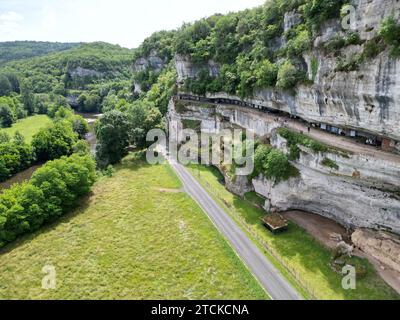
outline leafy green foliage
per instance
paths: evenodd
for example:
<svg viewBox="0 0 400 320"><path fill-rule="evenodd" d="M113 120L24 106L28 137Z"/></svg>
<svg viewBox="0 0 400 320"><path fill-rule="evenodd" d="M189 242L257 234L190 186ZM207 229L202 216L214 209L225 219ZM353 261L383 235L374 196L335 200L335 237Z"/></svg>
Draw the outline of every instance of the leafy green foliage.
<svg viewBox="0 0 400 320"><path fill-rule="evenodd" d="M343 4L347 2L346 0L307 0L304 6L304 16L310 28L317 30L323 22L333 18L339 18L340 14Z"/></svg>
<svg viewBox="0 0 400 320"><path fill-rule="evenodd" d="M10 82L6 76L2 74L0 74L0 96L8 96L12 91L12 86Z"/></svg>
<svg viewBox="0 0 400 320"><path fill-rule="evenodd" d="M299 144L307 147L311 149L315 152L327 152L331 149L329 147L317 141L302 134L294 132L286 128L278 128L278 134L287 140L290 151L291 151L290 158L292 160L298 159L300 155L300 151L297 146Z"/></svg>
<svg viewBox="0 0 400 320"><path fill-rule="evenodd" d="M285 60L279 67L279 69L277 79L277 87L281 88L282 89L288 89L293 88L302 76L300 71L288 60Z"/></svg>
<svg viewBox="0 0 400 320"><path fill-rule="evenodd" d="M79 198L88 193L95 180L95 162L88 156L84 156L74 155L68 158L64 157L61 159L49 162L41 168L37 170L29 182L15 185L0 195L0 247L14 240L20 235L37 230L42 225L55 219L64 214L69 210L76 205Z"/></svg>
<svg viewBox="0 0 400 320"><path fill-rule="evenodd" d="M287 180L292 177L298 176L299 173L297 169L291 165L286 155L282 153L282 152L267 145L261 144L256 148L254 156L254 173L248 178L252 179L259 176L261 174L268 179L276 182L277 183Z"/></svg>
<svg viewBox="0 0 400 320"><path fill-rule="evenodd" d="M393 16L390 16L383 21L381 27L379 31L380 36L382 36L382 37L386 43L386 44L390 46L391 54L394 57L400 57L400 22L399 24Z"/></svg>
<svg viewBox="0 0 400 320"><path fill-rule="evenodd" d="M130 129L127 115L120 111L113 110L104 114L104 115L96 124L95 130L98 141L97 150L97 156L98 164L103 167L109 164L114 164L119 162L127 153L127 148L129 145L129 131Z"/></svg>
<svg viewBox="0 0 400 320"><path fill-rule="evenodd" d="M33 160L33 154L32 147L24 142L24 139L18 134L16 134L13 140L4 140L0 144L0 181L5 181L13 175L29 167Z"/></svg>
<svg viewBox="0 0 400 320"><path fill-rule="evenodd" d="M78 135L74 132L70 122L68 121L59 121L46 128L42 129L33 137L32 144L37 160L41 161L45 161L59 158L63 156L72 154L74 146L78 139Z"/></svg>
<svg viewBox="0 0 400 320"><path fill-rule="evenodd" d="M338 164L333 160L332 160L328 158L324 158L321 163L323 166L336 170L340 169L339 168Z"/></svg>

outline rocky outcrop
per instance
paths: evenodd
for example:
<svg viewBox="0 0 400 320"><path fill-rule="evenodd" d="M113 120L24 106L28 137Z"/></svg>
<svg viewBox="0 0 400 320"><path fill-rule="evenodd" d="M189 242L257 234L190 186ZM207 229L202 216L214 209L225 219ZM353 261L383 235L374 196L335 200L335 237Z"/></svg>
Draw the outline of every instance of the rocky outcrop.
<svg viewBox="0 0 400 320"><path fill-rule="evenodd" d="M99 78L103 77L104 74L101 72L95 70L83 68L81 67L77 67L77 68L70 70L69 71L70 76L73 78L87 78L85 77Z"/></svg>
<svg viewBox="0 0 400 320"><path fill-rule="evenodd" d="M400 272L400 238L396 236L382 232L377 233L369 230L359 229L352 236L352 240L355 245L365 253L372 256L380 262L398 272Z"/></svg>
<svg viewBox="0 0 400 320"><path fill-rule="evenodd" d="M340 61L349 61L356 58L355 54L363 52L363 45L351 45L342 49L339 58L323 48L323 44L337 36L345 37L340 19L326 21L314 43L313 50L304 55L301 62L314 84L300 85L291 91L280 90L276 88L270 89L263 89L255 92L253 97L245 100L253 104L283 111L302 118L310 122L323 123L390 138L400 143L400 59L391 58L388 50L384 51L375 58L369 59L361 64L358 70L346 72L338 71L337 67ZM353 4L355 8L350 27L359 33L362 41L369 40L376 36L383 18L393 14L398 20L400 16L400 2L396 0L353 0ZM176 60L179 82L183 82L186 77L194 78L200 69L207 68L212 76L218 74L219 69L217 65L211 61L207 64L202 66L193 65L188 58L177 56ZM285 15L284 24L285 31L299 23L300 16L294 12L290 12ZM215 97L223 97L228 95L222 93L211 95ZM279 41L281 46L285 42ZM239 100L239 97L231 97Z"/></svg>
<svg viewBox="0 0 400 320"><path fill-rule="evenodd" d="M300 158L292 163L300 172L300 176L277 184L260 176L252 181L253 186L257 193L267 198L267 209L276 208L283 211L295 209L315 213L334 220L349 228L369 228L389 231L400 234L400 164L395 160L384 160L363 154L339 152L318 153L299 144L300 151ZM281 125L263 113L252 109L223 105L210 105L188 102L184 103L179 100L177 108L171 101L169 115L176 124L177 132L182 129L181 121L185 119L201 121L203 129L211 133L217 133L221 130L230 126L237 126L253 131L258 137L269 136L272 146L286 153L288 152L288 142L276 133L275 129ZM230 191L241 196L251 189L251 186L234 181L228 179ZM323 163L325 159L330 159L338 167L334 168L327 167Z"/></svg>
<svg viewBox="0 0 400 320"><path fill-rule="evenodd" d="M150 69L154 72L161 72L164 67L166 66L167 62L167 61L161 58L156 51L152 50L149 55L148 57L142 57L138 59L134 62L133 68L133 72L137 73L140 72L148 70L146 69Z"/></svg>
<svg viewBox="0 0 400 320"><path fill-rule="evenodd" d="M175 64L178 77L178 83L183 83L185 79L190 78L196 78L201 70L207 70L211 76L216 76L219 74L220 66L215 62L211 60L205 65L201 65L195 64L191 61L189 57L184 56L180 55L175 55Z"/></svg>
<svg viewBox="0 0 400 320"><path fill-rule="evenodd" d="M286 32L288 31L302 22L302 16L294 11L293 12L289 12L285 13L284 20L284 32Z"/></svg>
<svg viewBox="0 0 400 320"><path fill-rule="evenodd" d="M296 165L300 172L300 176L277 184L262 177L253 180L253 184L257 193L262 195L269 200L269 206L277 208L283 211L296 209L315 213L334 220L347 227L352 228L368 228L389 230L393 232L400 233L400 203L399 199L393 198L387 192L363 186L350 179L346 179L330 174L324 174L301 165Z"/></svg>

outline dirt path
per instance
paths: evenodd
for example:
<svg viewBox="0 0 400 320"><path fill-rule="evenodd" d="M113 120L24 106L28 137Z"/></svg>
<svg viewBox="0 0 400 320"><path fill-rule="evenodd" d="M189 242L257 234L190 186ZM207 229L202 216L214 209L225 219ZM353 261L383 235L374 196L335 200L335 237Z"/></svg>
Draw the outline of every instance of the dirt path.
<svg viewBox="0 0 400 320"><path fill-rule="evenodd" d="M335 248L338 242L331 236L336 235L340 235L345 242L350 242L350 232L340 225L334 221L330 219L314 214L301 211L294 210L283 213L283 216L287 219L294 222L299 226L304 229L321 243L325 246L331 249Z"/></svg>
<svg viewBox="0 0 400 320"><path fill-rule="evenodd" d="M271 122L279 122L282 126L303 134L330 146L342 149L349 152L368 156L387 161L400 163L400 155L393 153L383 151L373 146L360 143L349 137L345 137L329 133L312 127L310 132L308 132L308 128L306 124L298 120L292 119L286 116L280 115L270 114L256 110L257 113ZM237 108L244 108L242 107L234 106Z"/></svg>

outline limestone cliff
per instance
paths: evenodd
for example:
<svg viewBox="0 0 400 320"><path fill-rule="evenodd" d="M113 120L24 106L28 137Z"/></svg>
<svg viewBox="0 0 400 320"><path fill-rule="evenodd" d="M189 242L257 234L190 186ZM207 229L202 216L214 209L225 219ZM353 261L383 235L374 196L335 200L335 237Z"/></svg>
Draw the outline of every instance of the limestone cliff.
<svg viewBox="0 0 400 320"><path fill-rule="evenodd" d="M229 181L229 189L240 196L253 188L267 199L267 209L274 207L281 210L297 209L315 213L333 219L350 228L367 228L385 230L400 234L400 157L395 156L386 158L375 157L368 154L350 152L334 152L318 153L300 145L300 158L292 163L300 172L299 176L277 184L260 176L252 181L251 185L244 183L244 179L238 179L236 184ZM179 133L183 129L182 120L197 120L202 122L201 129L206 132L217 133L221 130L234 125L253 131L259 137L269 137L272 145L286 153L288 149L287 141L276 133L276 129L281 125L271 115L246 108L224 105L207 105L191 102L184 103L171 101L169 112L169 120L175 130L171 134L171 139L181 139ZM337 168L330 168L322 164L325 159L329 159L336 164Z"/></svg>
<svg viewBox="0 0 400 320"><path fill-rule="evenodd" d="M400 16L400 3L396 0L353 0L351 4L355 6L354 17L351 21L351 29L360 35L360 44L346 46L340 50L339 54L335 55L325 49L323 45L336 37L344 37L346 31L342 29L341 19L329 20L322 26L320 34L315 40L311 51L304 54L299 64L303 66L313 84L306 84L298 85L294 90L286 91L276 88L257 90L252 98L243 99L254 104L280 110L302 118L310 122L330 124L340 127L354 129L367 133L393 139L392 146L400 149L400 59L391 58L388 48L375 57L362 62L356 71L339 71L338 66L352 61L356 55L362 53L367 41L376 37L383 18L392 15L398 20ZM178 74L178 81L182 82L185 78L195 78L201 68L184 57L176 56L176 67ZM289 30L299 23L299 16L294 12L290 12L285 15L284 24L285 31ZM206 65L201 67L208 69L211 76L218 74L219 66L212 60ZM284 45L285 41L283 37L276 41L278 49ZM226 93L212 94L213 97L227 97Z"/></svg>

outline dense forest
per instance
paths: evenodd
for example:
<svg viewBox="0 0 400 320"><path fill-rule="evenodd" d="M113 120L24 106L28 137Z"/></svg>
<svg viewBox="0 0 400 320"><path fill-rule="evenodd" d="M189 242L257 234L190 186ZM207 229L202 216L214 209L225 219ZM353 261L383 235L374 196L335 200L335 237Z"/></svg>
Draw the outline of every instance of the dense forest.
<svg viewBox="0 0 400 320"><path fill-rule="evenodd" d="M26 59L46 55L50 53L62 51L70 49L80 45L79 43L61 43L47 42L25 41L17 41L13 42L0 42L0 65L1 65L10 61L14 61Z"/></svg>

